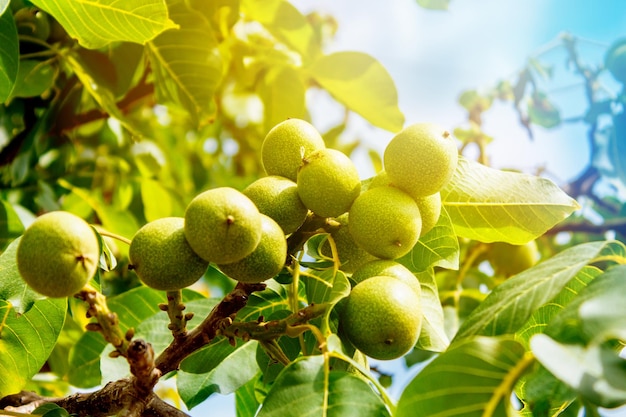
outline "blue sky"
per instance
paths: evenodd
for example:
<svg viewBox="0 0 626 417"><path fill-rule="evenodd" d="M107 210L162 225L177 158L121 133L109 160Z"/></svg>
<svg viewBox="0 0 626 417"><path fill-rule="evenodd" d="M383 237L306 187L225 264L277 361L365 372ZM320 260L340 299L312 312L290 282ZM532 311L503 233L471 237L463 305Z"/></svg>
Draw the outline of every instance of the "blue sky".
<svg viewBox="0 0 626 417"><path fill-rule="evenodd" d="M436 122L453 128L464 123L466 115L456 101L460 92L468 89L487 88L500 79L510 77L524 65L528 56L535 53L565 31L588 40L583 43L584 58L591 62L599 62L610 43L620 37L626 37L626 0L451 0L450 10L446 12L430 11L418 7L415 0L376 1L338 0L294 0L293 4L304 12L318 10L335 16L339 24L336 42L331 46L333 51L353 50L369 53L383 63L395 81L399 94L400 107L406 116L407 124L422 121ZM497 167L513 167L533 172L536 167L544 165L556 181L566 181L576 175L587 162L588 152L584 126L572 126L556 130L537 129L534 141L530 141L509 107L501 105L490 111L483 128L496 139L490 150L492 164ZM393 134L372 127L356 116L352 119L351 134L358 135L382 151ZM194 416L207 415L207 410L225 417L235 416L232 396L214 395L207 403L191 411ZM564 104L564 115L573 115L583 108L579 88L564 88L555 96ZM383 370L399 371L398 384L392 390L392 395L397 396L411 375L402 372L401 360L380 364ZM343 115L324 112L313 112L313 123L321 130L331 126ZM562 68L563 56L556 51L545 56L547 61ZM561 84L567 85L570 80L564 79Z"/></svg>

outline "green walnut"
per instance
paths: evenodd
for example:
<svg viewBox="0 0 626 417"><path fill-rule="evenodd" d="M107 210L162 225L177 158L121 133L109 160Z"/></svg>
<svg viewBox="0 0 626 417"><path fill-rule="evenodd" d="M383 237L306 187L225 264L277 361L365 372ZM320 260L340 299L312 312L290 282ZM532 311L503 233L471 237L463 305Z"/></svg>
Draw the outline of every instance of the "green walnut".
<svg viewBox="0 0 626 417"><path fill-rule="evenodd" d="M348 212L334 219L342 226L331 232L337 251L341 270L347 273L352 273L363 264L378 259L360 247L354 240L348 229L349 217ZM328 257L332 257L332 252L330 244L327 239L323 244L321 251L322 254Z"/></svg>
<svg viewBox="0 0 626 417"><path fill-rule="evenodd" d="M422 324L422 314L419 296L406 284L394 277L388 276L375 276L362 281L354 287L345 302L340 312L340 324L349 341L359 350L371 358L382 360L389 360L399 358L411 350L418 340Z"/></svg>
<svg viewBox="0 0 626 417"><path fill-rule="evenodd" d="M490 245L487 257L497 275L501 275L507 277L517 274L535 265L539 259L539 254L536 242L534 240L522 245L514 245L503 242L495 242Z"/></svg>
<svg viewBox="0 0 626 417"><path fill-rule="evenodd" d="M298 170L302 164L303 159L309 156L313 151L325 148L325 143L319 132L309 123L300 119L289 119L274 126L267 134L263 141L261 150L262 162L265 170L268 175L278 175L296 181Z"/></svg>
<svg viewBox="0 0 626 417"><path fill-rule="evenodd" d="M17 264L20 275L30 288L43 295L57 298L71 296L81 290L95 274L99 265L100 247L98 238L92 227L80 217L65 211L53 211L45 214L37 218L25 231L19 242L17 250Z"/></svg>
<svg viewBox="0 0 626 417"><path fill-rule="evenodd" d="M208 190L196 196L188 205L185 212L185 222L184 226L185 236L191 247L200 257L207 261L220 264L236 262L251 253L259 243L261 236L261 215L257 207L249 198L239 191L229 187L221 187Z"/></svg>
<svg viewBox="0 0 626 417"><path fill-rule="evenodd" d="M426 196L436 193L452 178L458 163L458 151L454 140L450 133L440 126L430 123L416 123L405 128L394 136L385 149L383 157L385 169L392 184L405 191L414 198Z"/></svg>
<svg viewBox="0 0 626 417"><path fill-rule="evenodd" d="M277 275L282 269L285 264L287 256L287 244L283 230L271 217L262 214L261 232L262 232L260 241L256 248L248 255L238 261L228 264L217 265L223 273L231 278L243 283L258 283L269 279Z"/></svg>
<svg viewBox="0 0 626 417"><path fill-rule="evenodd" d="M348 211L354 200L360 195L361 183L358 172L353 162L343 153L334 149L323 149L311 153L305 160L297 175L297 187L300 198L306 207L321 217L337 217Z"/></svg>
<svg viewBox="0 0 626 417"><path fill-rule="evenodd" d="M131 240L129 251L130 264L142 282L146 285L157 290L172 291L181 289L190 286L203 276L207 269L209 263L197 255L186 240L184 230L184 217L168 217L152 221L140 228Z"/></svg>
<svg viewBox="0 0 626 417"><path fill-rule="evenodd" d="M356 285L365 280L375 276L388 276L396 278L400 280L408 286L412 288L418 296L421 296L421 286L415 275L405 266L393 260L374 260L361 265L352 275L352 279Z"/></svg>
<svg viewBox="0 0 626 417"><path fill-rule="evenodd" d="M427 196L412 196L417 203L422 221L422 226L420 236L427 234L437 223L441 214L442 204L440 192L435 193ZM369 184L369 189L375 188L381 186L395 186L391 182L387 173L385 170L382 170L372 178Z"/></svg>
<svg viewBox="0 0 626 417"><path fill-rule="evenodd" d="M375 257L386 259L396 259L408 253L418 241L421 231L421 216L417 204L414 199L404 192L394 187L382 186L365 191L354 202L349 211L349 231L357 244Z"/></svg>
<svg viewBox="0 0 626 417"><path fill-rule="evenodd" d="M272 176L263 177L255 181L245 188L242 192L255 203L260 212L274 219L281 227L285 234L290 234L296 231L303 223L308 213L308 209L301 201L298 193L297 186L295 182L287 178L279 176L271 175Z"/></svg>

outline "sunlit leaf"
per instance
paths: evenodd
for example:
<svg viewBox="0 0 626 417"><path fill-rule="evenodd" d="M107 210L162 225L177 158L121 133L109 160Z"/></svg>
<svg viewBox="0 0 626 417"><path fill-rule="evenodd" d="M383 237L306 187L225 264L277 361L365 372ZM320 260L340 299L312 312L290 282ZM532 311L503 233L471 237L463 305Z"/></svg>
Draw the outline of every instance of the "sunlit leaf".
<svg viewBox="0 0 626 417"><path fill-rule="evenodd" d="M308 415L313 416L342 417L382 417L391 415L381 399L364 380L352 374L341 371L332 371L324 370L324 356L319 356L300 357L284 369L273 384L257 417L299 417Z"/></svg>
<svg viewBox="0 0 626 417"><path fill-rule="evenodd" d="M15 24L11 11L8 7L8 0L3 10L0 6L0 102L4 102L10 95L15 83L18 74L19 58L19 46L17 30Z"/></svg>
<svg viewBox="0 0 626 417"><path fill-rule="evenodd" d="M517 341L499 338L477 337L463 342L454 348L443 353L426 366L408 385L402 394L398 403L396 417L429 416L454 417L497 417L517 415L512 406L510 399L513 388L523 369L518 369L518 363L522 361L525 351Z"/></svg>
<svg viewBox="0 0 626 417"><path fill-rule="evenodd" d="M247 17L264 25L279 41L283 42L301 55L304 62L310 61L318 56L320 52L319 40L317 39L312 26L296 7L287 1L281 0L243 0L241 4L242 10Z"/></svg>
<svg viewBox="0 0 626 417"><path fill-rule="evenodd" d="M397 261L404 264L414 271L424 271L432 267L440 267L448 269L458 269L459 265L459 243L449 216L445 207L442 207L442 211L437 225L425 235L421 237L411 251L406 255Z"/></svg>
<svg viewBox="0 0 626 417"><path fill-rule="evenodd" d="M306 118L305 87L299 73L292 67L284 66L269 69L262 81L258 87L258 92L264 104L264 130L268 131L277 124L289 118L298 118L302 119Z"/></svg>
<svg viewBox="0 0 626 417"><path fill-rule="evenodd" d="M144 178L141 182L141 194L144 210L144 214L147 221L150 222L161 218L173 216L173 202L169 191L162 186L161 182L148 178Z"/></svg>
<svg viewBox="0 0 626 417"><path fill-rule="evenodd" d="M392 132L398 132L404 125L404 116L399 109L397 92L394 81L381 63L369 55L358 52L338 52L320 57L307 68L313 78L337 100L343 104L349 109L359 114L372 124Z"/></svg>
<svg viewBox="0 0 626 417"><path fill-rule="evenodd" d="M112 42L121 41L127 41L143 44L150 40L163 31L176 26L168 17L168 11L165 0L128 0L121 2L114 0L102 0L88 1L70 0L61 2L54 0L33 0L32 3L53 16L64 28L70 36L77 39L82 46L92 49L100 48Z"/></svg>
<svg viewBox="0 0 626 417"><path fill-rule="evenodd" d="M451 219L455 231L459 236L485 242L502 241L514 244L524 244L540 236L580 207L577 202L566 194L550 180L525 174L498 170L491 168L461 157L454 176L441 192L442 201Z"/></svg>
<svg viewBox="0 0 626 417"><path fill-rule="evenodd" d="M421 307L423 315L422 329L416 347L433 352L442 352L447 348L450 342L445 330L444 313L441 304L437 288L434 272L431 270L416 274L421 286Z"/></svg>
<svg viewBox="0 0 626 417"><path fill-rule="evenodd" d="M146 46L155 78L155 85L157 97L160 103L174 103L181 106L188 112L191 119L195 124L206 122L212 111L213 103L213 95L221 80L224 63L218 48L218 43L215 37L214 30L203 16L191 8L183 0L174 0L169 2L170 16L180 25L179 29L168 30L157 37Z"/></svg>
<svg viewBox="0 0 626 417"><path fill-rule="evenodd" d="M19 392L25 385L41 368L49 356L61 331L66 316L67 304L67 298L60 298L52 299L37 300L25 314L18 314L15 310L10 308L10 303L0 300L0 365L0 398L13 393Z"/></svg>
<svg viewBox="0 0 626 417"><path fill-rule="evenodd" d="M527 348L530 339L534 334L543 333L551 321L556 316L573 300L578 296L581 290L587 287L587 285L602 272L595 267L585 266L568 282L554 299L537 310L517 333L519 340L523 342Z"/></svg>
<svg viewBox="0 0 626 417"><path fill-rule="evenodd" d="M201 403L213 393L229 394L234 392L251 380L256 375L259 370L256 362L256 351L257 343L253 341L242 344L239 348L235 349L231 348L228 355L220 358L213 367L206 373L190 373L183 371L177 372L177 387L180 395L187 407L192 408ZM227 341L224 343L229 346Z"/></svg>
<svg viewBox="0 0 626 417"><path fill-rule="evenodd" d="M583 267L599 258L608 258L615 257L623 260L625 249L624 245L618 242L592 242L578 245L565 250L554 256L519 274L512 277L496 287L487 297L470 315L462 325L453 341L455 343L475 335L485 335L494 336L514 333L529 319L536 310L554 298Z"/></svg>
<svg viewBox="0 0 626 417"><path fill-rule="evenodd" d="M596 345L585 346L560 344L546 335L538 334L531 339L530 343L533 353L537 358L549 371L590 401L602 407L614 408L626 403L626 360L619 357L614 350L604 346Z"/></svg>

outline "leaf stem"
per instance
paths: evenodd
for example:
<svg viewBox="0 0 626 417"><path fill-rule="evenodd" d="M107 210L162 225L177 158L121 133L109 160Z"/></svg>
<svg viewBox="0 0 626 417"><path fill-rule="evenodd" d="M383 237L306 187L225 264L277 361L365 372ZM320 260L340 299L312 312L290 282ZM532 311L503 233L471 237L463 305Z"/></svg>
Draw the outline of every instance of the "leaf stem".
<svg viewBox="0 0 626 417"><path fill-rule="evenodd" d="M98 233L102 236L109 237L120 241L129 245L131 244L131 240L122 236L102 229L98 229Z"/></svg>

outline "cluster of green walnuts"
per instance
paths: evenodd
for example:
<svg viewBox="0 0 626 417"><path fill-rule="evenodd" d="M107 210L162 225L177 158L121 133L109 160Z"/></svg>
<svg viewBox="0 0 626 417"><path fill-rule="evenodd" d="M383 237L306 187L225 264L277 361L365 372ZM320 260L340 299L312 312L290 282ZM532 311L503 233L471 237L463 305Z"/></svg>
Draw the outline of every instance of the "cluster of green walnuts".
<svg viewBox="0 0 626 417"><path fill-rule="evenodd" d="M187 206L183 217L169 217L151 221L138 230L130 242L129 255L130 265L144 284L157 290L174 291L191 285L203 276L211 263L232 279L246 283L258 283L276 277L289 261L288 238L299 231L313 218L326 220L329 230L321 227L311 234L325 234L319 252L339 263L341 270L349 274L353 285L350 295L338 305L340 330L357 349L375 359L392 359L405 355L415 344L419 336L422 320L420 284L411 271L394 260L409 252L421 236L434 227L440 215L441 201L439 191L452 177L458 161L456 143L445 130L435 125L423 123L409 126L393 137L384 152L384 171L362 182L355 166L348 156L337 150L327 148L319 132L308 122L298 119L289 119L279 124L268 132L262 145L262 160L267 176L260 178L241 191L228 187L213 188L198 194ZM39 217L25 232L18 247L18 267L23 278L34 290L51 297L69 296L80 290L96 272L100 251L97 233L80 218L65 212L52 212Z"/></svg>

